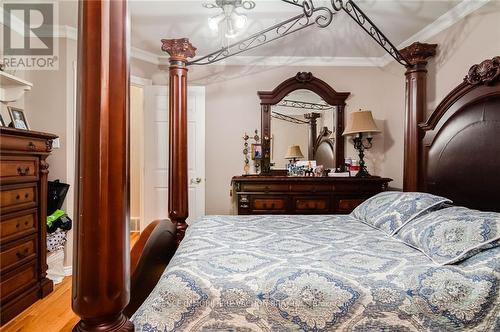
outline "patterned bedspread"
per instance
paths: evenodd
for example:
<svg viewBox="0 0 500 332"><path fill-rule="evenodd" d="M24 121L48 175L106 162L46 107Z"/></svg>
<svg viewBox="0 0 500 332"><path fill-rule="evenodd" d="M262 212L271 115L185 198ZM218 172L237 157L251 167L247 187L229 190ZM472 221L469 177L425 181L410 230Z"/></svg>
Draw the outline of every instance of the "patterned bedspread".
<svg viewBox="0 0 500 332"><path fill-rule="evenodd" d="M348 216L206 216L188 228L186 236L155 289L132 318L137 331L452 331L460 330L500 331L499 305L500 247L483 252L457 265L447 266L436 265L420 252L395 239Z"/></svg>

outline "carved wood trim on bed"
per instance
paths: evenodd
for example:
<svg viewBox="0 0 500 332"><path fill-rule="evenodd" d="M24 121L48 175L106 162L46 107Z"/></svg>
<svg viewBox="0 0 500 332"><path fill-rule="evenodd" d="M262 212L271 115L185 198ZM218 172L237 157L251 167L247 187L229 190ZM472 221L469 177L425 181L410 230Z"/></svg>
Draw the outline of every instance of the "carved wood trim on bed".
<svg viewBox="0 0 500 332"><path fill-rule="evenodd" d="M500 204L498 200L500 196L500 178L498 157L500 153L500 80L500 57L496 57L471 67L463 82L451 91L442 101L430 116L427 122L419 126L425 133L422 142L419 164L420 170L419 189L447 197L453 200L455 204L488 211L500 211Z"/></svg>

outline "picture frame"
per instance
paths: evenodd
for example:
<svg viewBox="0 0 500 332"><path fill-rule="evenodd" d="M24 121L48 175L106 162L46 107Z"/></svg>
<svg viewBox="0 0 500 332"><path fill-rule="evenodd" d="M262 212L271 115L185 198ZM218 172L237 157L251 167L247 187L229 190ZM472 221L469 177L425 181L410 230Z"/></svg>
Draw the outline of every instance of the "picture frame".
<svg viewBox="0 0 500 332"><path fill-rule="evenodd" d="M23 110L19 108L8 106L7 109L8 107L9 114L14 128L24 130L29 130L29 126L24 110Z"/></svg>
<svg viewBox="0 0 500 332"><path fill-rule="evenodd" d="M252 160L258 160L262 159L262 145L260 144L251 144L251 156Z"/></svg>
<svg viewBox="0 0 500 332"><path fill-rule="evenodd" d="M0 115L0 127L7 127L6 123L5 123L3 118L1 114Z"/></svg>

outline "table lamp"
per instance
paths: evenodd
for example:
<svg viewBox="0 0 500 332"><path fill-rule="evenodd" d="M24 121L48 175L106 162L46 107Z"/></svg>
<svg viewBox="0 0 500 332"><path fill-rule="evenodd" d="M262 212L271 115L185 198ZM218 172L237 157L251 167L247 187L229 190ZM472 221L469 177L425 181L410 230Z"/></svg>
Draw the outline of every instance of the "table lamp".
<svg viewBox="0 0 500 332"><path fill-rule="evenodd" d="M374 121L371 111L365 111L359 110L359 111L351 113L348 123L342 135L345 136L354 136L353 139L354 148L358 150L359 156L360 169L356 176L357 177L367 177L371 176L367 170L364 160L364 150L372 148L372 134L380 132Z"/></svg>
<svg viewBox="0 0 500 332"><path fill-rule="evenodd" d="M304 158L299 145L292 145L288 147L285 159L287 159L290 161L290 165L293 164L295 164L298 159L300 159Z"/></svg>

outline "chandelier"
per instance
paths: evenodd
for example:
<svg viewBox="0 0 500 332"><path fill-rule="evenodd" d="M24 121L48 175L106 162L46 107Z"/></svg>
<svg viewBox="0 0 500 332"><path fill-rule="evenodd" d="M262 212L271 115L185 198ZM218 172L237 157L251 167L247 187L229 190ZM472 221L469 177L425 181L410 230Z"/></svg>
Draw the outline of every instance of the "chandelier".
<svg viewBox="0 0 500 332"><path fill-rule="evenodd" d="M223 12L208 19L208 25L211 30L218 32L222 32L226 38L235 38L241 30L246 26L247 20L247 16L238 12L237 9L242 8L248 10L255 8L255 1L231 0L215 0L215 3L204 3L203 7L211 9L216 8L220 8Z"/></svg>

